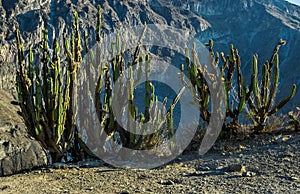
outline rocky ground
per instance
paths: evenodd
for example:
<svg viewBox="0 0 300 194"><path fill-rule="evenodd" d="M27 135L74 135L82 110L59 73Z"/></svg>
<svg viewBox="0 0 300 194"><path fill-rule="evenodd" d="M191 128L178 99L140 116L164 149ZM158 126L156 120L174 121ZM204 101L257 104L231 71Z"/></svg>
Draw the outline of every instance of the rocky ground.
<svg viewBox="0 0 300 194"><path fill-rule="evenodd" d="M217 143L210 152L202 156L191 153L181 156L173 162L160 168L151 170L133 170L112 168L104 165L92 168L80 168L76 166L65 168L45 168L6 177L0 177L0 193L108 193L300 193L300 171L299 167L300 145L300 133L299 133L262 135L247 140L239 141L221 141Z"/></svg>

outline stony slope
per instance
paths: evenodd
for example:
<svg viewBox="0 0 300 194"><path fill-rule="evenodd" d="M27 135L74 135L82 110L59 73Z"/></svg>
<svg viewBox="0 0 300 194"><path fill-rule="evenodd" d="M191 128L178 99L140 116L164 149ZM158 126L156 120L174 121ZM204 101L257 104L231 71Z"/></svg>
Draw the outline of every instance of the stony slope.
<svg viewBox="0 0 300 194"><path fill-rule="evenodd" d="M284 135L290 138L284 142L278 141L278 137L274 135L261 136L245 141L230 141L215 145L213 151L201 156L194 154L182 155L172 163L157 169L147 170L134 170L113 168L105 166L93 168L77 168L77 167L54 169L48 168L15 175L8 177L0 177L0 193L22 194L27 193L47 194L56 193L116 193L120 194L133 193L207 193L257 193L296 194L300 192L299 159L300 133L295 133L292 135Z"/></svg>

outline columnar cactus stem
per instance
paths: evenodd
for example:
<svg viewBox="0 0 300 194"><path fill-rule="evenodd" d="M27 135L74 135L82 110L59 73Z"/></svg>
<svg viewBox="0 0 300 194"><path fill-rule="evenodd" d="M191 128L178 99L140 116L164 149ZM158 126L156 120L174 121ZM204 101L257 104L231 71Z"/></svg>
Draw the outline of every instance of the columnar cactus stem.
<svg viewBox="0 0 300 194"><path fill-rule="evenodd" d="M223 66L221 66L221 74L223 78L224 83L226 92L225 93L226 116L231 119L227 124L225 121L224 125L225 131L232 133L236 133L240 127L239 120L239 116L244 109L247 96L246 91L245 81L243 78L241 70L241 60L237 48L236 50L232 44L230 46L230 54L225 57L224 53L221 53L222 63L223 61ZM234 89L233 83L234 75L236 75L236 79L235 77L237 87L237 91L232 90Z"/></svg>
<svg viewBox="0 0 300 194"><path fill-rule="evenodd" d="M219 53L213 51L213 41L211 40L205 45L208 47L211 59L214 59L213 63L217 67L219 67L219 64L223 62L223 65L220 66L221 75L224 82L226 92L225 93L225 99L226 115L232 119L226 126L224 123L224 127L228 129L230 128L237 129L240 127L238 122L239 114L243 111L247 97L245 82L243 79L241 71L241 62L239 54L237 49L234 49L233 45L230 45L230 52L228 56L225 56L223 52ZM206 67L200 64L194 47L192 50L193 55L192 62L191 62L188 50L186 50L186 67L188 78L190 79L191 85L194 89L191 90L192 94L199 104L200 115L203 120L208 123L210 119L210 111L208 110L210 103L210 97L211 99L209 88L206 79L214 79L207 71ZM233 84L234 74L236 74L237 94L236 98L232 99L233 91ZM183 76L181 76L181 79L184 83L184 85L189 85L183 80ZM181 67L182 75L185 67Z"/></svg>
<svg viewBox="0 0 300 194"><path fill-rule="evenodd" d="M125 62L125 45L121 41L120 33L118 33L115 42L112 43L110 48L111 58L106 66L104 71L100 73L97 83L95 98L97 114L101 124L101 126L108 136L105 140L114 139L117 131L120 136L122 147L134 149L145 149L152 148L158 144L161 139L163 134L170 136L173 132L173 110L181 95L177 96L171 107L167 113L163 115L162 111L158 106L158 100L155 94L155 89L153 84L150 80L150 58L149 54L144 57L141 56L141 44L146 31L146 24L135 48L131 62ZM127 113L122 103L121 108L124 112L120 111L122 116L127 116L127 129L122 128L117 122L115 118L116 115L112 112L112 97L111 93L113 88L117 90L122 99L126 99ZM144 69L146 79L144 85L145 90L144 107L144 112L139 114L137 106L134 103L135 98L134 91L136 87L136 83L141 79ZM150 134L135 134L134 131L137 130L140 132L148 130L150 126L157 128L157 132ZM97 36L100 36L100 30L98 30ZM124 75L125 69L126 69L128 74ZM102 22L97 22L99 26ZM101 36L95 39L101 39ZM98 16L98 20L102 17ZM103 87L103 83L105 79L105 83ZM126 64L127 69L125 67Z"/></svg>
<svg viewBox="0 0 300 194"><path fill-rule="evenodd" d="M279 83L279 55L278 53L281 46L285 44L286 41L280 40L274 50L273 54L271 58L270 63L268 61L263 65L262 70L262 79L261 88L258 87L258 74L257 59L257 55L253 56L253 67L252 78L250 88L250 92L252 92L252 98L248 98L248 103L251 110L251 115L253 116L255 123L255 131L258 132L264 130L267 120L271 115L275 113L287 103L295 95L296 89L296 84L293 85L289 96L284 99L274 106L275 99L277 90ZM271 85L271 77L273 77L273 81ZM254 97L255 101L252 101Z"/></svg>
<svg viewBox="0 0 300 194"><path fill-rule="evenodd" d="M17 74L17 85L19 97L19 103L21 107L23 116L29 129L29 133L38 140L39 140L44 147L50 151L53 161L58 161L63 157L63 153L66 151L67 145L70 142L73 135L73 127L75 122L72 107L72 101L74 98L74 87L76 75L75 75L81 61L81 46L78 21L78 14L74 13L75 22L74 23L74 29L75 33L72 39L70 49L66 39L65 42L65 48L69 64L68 69L64 72L61 66L60 59L60 53L58 40L53 40L53 51L51 59L48 44L48 30L43 30L42 52L41 65L34 65L34 54L31 47L29 50L28 59L28 65L25 63L23 42L20 33L18 29L16 29L16 36L18 48L18 56L19 68ZM30 69L27 72L26 68Z"/></svg>
<svg viewBox="0 0 300 194"><path fill-rule="evenodd" d="M97 18L96 33L96 40L97 42L101 42L102 37L101 36L102 20L101 7L102 6L98 5L97 10L98 11L97 14Z"/></svg>
<svg viewBox="0 0 300 194"><path fill-rule="evenodd" d="M210 95L210 93L209 88L204 75L206 70L204 66L203 68L200 63L195 49L195 44L192 49L192 61L190 58L189 51L187 48L185 52L186 54L186 67L187 75L189 79L191 84L190 85L183 80L183 76L180 77L182 81L186 87L194 87L190 91L193 97L198 103L198 107L200 111L200 115L203 120L208 123L210 118L210 113L208 110ZM184 72L184 66L182 66L181 68L182 76ZM209 45L213 45L212 41Z"/></svg>
<svg viewBox="0 0 300 194"><path fill-rule="evenodd" d="M145 118L144 122L148 122L150 119L150 109L153 105L154 99L154 88L153 84L149 81L150 77L150 59L148 55L147 56L145 67L145 72L146 76L145 87L145 109L144 116Z"/></svg>

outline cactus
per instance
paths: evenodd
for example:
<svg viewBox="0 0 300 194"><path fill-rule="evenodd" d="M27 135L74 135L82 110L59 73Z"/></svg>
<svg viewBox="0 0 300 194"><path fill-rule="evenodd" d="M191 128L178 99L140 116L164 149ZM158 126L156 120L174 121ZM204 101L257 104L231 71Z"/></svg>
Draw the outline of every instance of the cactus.
<svg viewBox="0 0 300 194"><path fill-rule="evenodd" d="M43 36L41 65L34 65L34 54L30 46L28 57L28 64L26 64L23 41L17 26L16 27L16 35L18 51L18 66L16 80L18 96L18 100L21 107L23 117L29 130L30 135L37 139L44 147L50 151L53 162L60 161L66 151L67 146L70 142L73 136L74 128L74 118L72 106L73 95L75 91L73 86L76 82L76 72L81 61L81 46L78 22L78 15L75 11L74 16L75 20L74 25L74 36L73 36L70 49L68 43L65 39L65 50L67 54L68 62L67 69L61 68L59 44L57 38L53 42L53 52L51 57L48 44L48 31L44 29Z"/></svg>
<svg viewBox="0 0 300 194"><path fill-rule="evenodd" d="M237 49L234 49L234 47L231 43L230 48L230 53L225 58L224 53L221 53L222 60L223 64L220 68L221 70L222 79L224 83L225 87L225 96L226 118L227 118L224 124L224 130L230 133L230 136L238 131L240 127L239 120L239 116L242 112L245 106L246 98L247 97L246 93L246 89L245 80L243 80L241 69L241 60ZM219 55L217 52L216 55L215 62L218 67L219 64ZM235 91L235 86L233 85L234 75L236 73L235 83L237 86L237 91ZM213 56L213 50L214 49L210 48L211 55Z"/></svg>
<svg viewBox="0 0 300 194"><path fill-rule="evenodd" d="M213 50L213 40L211 40L205 45L208 47L211 58L214 59L214 66L220 68L221 72L222 79L224 83L225 87L225 94L226 116L232 119L228 124L224 123L224 127L226 130L237 129L240 127L238 119L240 114L243 110L245 105L246 97L246 88L245 83L242 78L240 57L237 49L234 49L233 45L230 45L230 54L225 57L223 53L219 54L217 51L216 54ZM209 106L211 97L209 87L205 79L209 79L214 80L211 76L207 71L206 67L200 64L197 55L194 48L192 49L193 57L191 62L188 50L186 50L186 63L187 75L190 81L191 86L195 89L191 90L193 96L197 100L201 118L207 123L209 122L210 116ZM238 87L237 96L234 96L235 94L233 90L234 86L233 85L234 74L236 71L236 83ZM181 70L183 75L184 70L184 66L182 64ZM220 65L220 62L223 62L223 65ZM184 76L181 76L182 81Z"/></svg>
<svg viewBox="0 0 300 194"><path fill-rule="evenodd" d="M118 32L115 42L112 43L110 52L112 55L109 64L105 64L101 70L97 83L95 94L95 103L98 117L101 124L101 128L108 134L107 140L112 139L116 141L114 138L115 134L119 134L122 146L133 149L147 149L152 148L159 144L163 137L163 134L167 134L167 138L171 138L174 132L173 125L173 110L181 95L177 95L166 115L158 106L158 100L155 94L155 89L152 82L150 80L150 56L140 57L140 48L143 37L146 31L146 24L140 38L134 51L132 61L126 63L124 55L125 49L124 45L121 44L120 34ZM119 113L114 113L112 109L112 90L118 91L118 95L123 99L127 99L127 105L128 109L127 116L127 129L132 129L129 131L126 130L117 123L115 114L125 114L125 112ZM134 103L134 90L143 73L143 68L144 70L146 79L144 83L145 92L144 103L144 112L139 114L137 107ZM134 134L135 130L143 131L147 127L154 127L158 129L157 131L151 134ZM96 38L100 44L101 37ZM151 123L148 126L142 125L146 123ZM120 84L114 84L121 79ZM121 108L124 104L116 106ZM99 15L98 20L102 18ZM97 36L101 33L99 30ZM98 24L103 23L98 21Z"/></svg>
<svg viewBox="0 0 300 194"><path fill-rule="evenodd" d="M251 80L250 91L252 95L247 100L251 112L250 113L253 118L255 122L255 126L254 131L259 132L264 130L266 122L269 117L275 113L280 109L295 95L296 89L296 85L294 84L288 97L287 97L281 101L276 105L274 105L277 90L279 83L279 55L278 53L281 46L286 44L284 40L280 40L275 48L270 60L270 62L266 61L262 68L262 80L259 84L258 75L258 56L256 55L253 56L252 65L252 76ZM272 77L274 79L271 84ZM261 84L261 87L258 86Z"/></svg>
<svg viewBox="0 0 300 194"><path fill-rule="evenodd" d="M97 7L97 18L96 33L96 40L97 42L101 42L102 38L101 40L102 37L101 36L102 20L101 7L99 4Z"/></svg>
<svg viewBox="0 0 300 194"><path fill-rule="evenodd" d="M71 151L75 156L79 156L79 148L83 149L87 146L82 146L82 141L76 127L75 122L76 105L82 106L76 102L77 91L76 82L76 74L82 60L81 52L82 52L81 40L78 21L78 14L74 11L74 17L73 30L70 39L64 37L63 44L67 65L63 66L60 59L61 54L58 40L54 39L52 47L53 52L51 54L48 42L48 31L44 29L41 50L41 56L40 63L36 64L35 53L31 47L29 50L28 59L25 58L23 41L18 28L16 26L16 35L18 50L18 66L16 79L17 83L18 100L22 111L21 113L29 130L30 135L40 141L44 148L48 149L51 154L53 162L60 161L66 152ZM126 67L124 54L125 50L124 44L121 44L120 36L117 37L115 42L111 48L112 57L108 64L104 64L96 84L95 101L97 115L104 130L109 135L108 140L118 131L123 146L132 148L143 149L157 145L162 136L165 120L168 124L168 132L170 137L173 131L171 122L173 122L172 111L181 95L177 96L167 114L158 108L158 100L155 94L155 88L149 79L150 75L150 56L140 57L140 48L141 42L146 30L146 25L134 53L132 62L128 62ZM128 90L123 88L119 88L121 95L127 99L129 104L129 115L135 122L128 122L129 128L136 128L141 127L143 123L151 122L152 126L157 126L161 130L149 135L134 134L125 130L116 122L112 107L112 91L115 83L119 78L129 85ZM145 83L145 108L144 113L138 114L137 108L134 104L134 92L135 84L141 77L144 68L145 70L147 79ZM102 20L100 5L98 9L96 32L96 40L99 45L102 40L101 34ZM86 52L90 50L87 42L88 34L85 32L83 41ZM128 68L128 78L124 77L125 68ZM76 150L70 150L69 144L75 146L70 149L78 149L76 154ZM96 83L88 83L92 86ZM104 93L103 97L100 93Z"/></svg>
<svg viewBox="0 0 300 194"><path fill-rule="evenodd" d="M210 118L210 113L208 109L210 97L210 93L208 85L206 80L205 79L205 75L207 75L207 73L205 67L201 66L196 52L195 49L195 44L192 49L192 60L191 60L188 48L185 53L186 55L186 70L188 78L190 82L190 84L187 83L183 78L184 71L185 69L183 64L181 67L181 79L183 83L186 87L190 87L194 88L190 90L193 97L197 103L196 107L198 107L200 111L200 115L203 120L208 123Z"/></svg>
<svg viewBox="0 0 300 194"><path fill-rule="evenodd" d="M225 130L233 132L238 130L240 127L239 120L239 116L244 109L247 103L250 109L251 114L255 123L255 127L254 131L259 131L264 129L265 123L269 116L275 113L287 103L294 95L296 91L296 85L294 84L291 90L290 95L281 101L278 105L274 106L274 102L279 82L279 57L278 52L281 46L285 44L285 40L280 40L275 48L270 61L265 63L262 68L263 73L261 82L258 81L258 56L254 54L252 62L252 72L251 83L247 91L245 80L242 76L241 69L241 60L237 49L234 49L234 45L230 45L230 53L226 57L223 52L219 53L213 51L213 41L211 40L205 45L208 47L211 57L215 62L215 66L220 68L221 74L225 87L225 98L226 116L227 118L223 126ZM197 55L193 47L193 61L190 60L189 52L186 50L186 69L188 77L194 90L191 90L192 94L199 104L198 106L203 120L208 123L210 117L210 113L208 109L210 96L208 85L204 78L204 74L207 77L205 66L203 68L198 61ZM184 85L189 85L183 80L183 76L181 76ZM183 75L184 67L182 64L181 70ZM234 74L237 74L234 82ZM235 92L235 83L237 87ZM223 65L219 64L223 61Z"/></svg>
<svg viewBox="0 0 300 194"><path fill-rule="evenodd" d="M290 114L288 114L290 119L289 124L293 126L295 130L295 131L299 131L300 129L300 108L298 107L296 107L298 112L294 112L292 111L288 113Z"/></svg>

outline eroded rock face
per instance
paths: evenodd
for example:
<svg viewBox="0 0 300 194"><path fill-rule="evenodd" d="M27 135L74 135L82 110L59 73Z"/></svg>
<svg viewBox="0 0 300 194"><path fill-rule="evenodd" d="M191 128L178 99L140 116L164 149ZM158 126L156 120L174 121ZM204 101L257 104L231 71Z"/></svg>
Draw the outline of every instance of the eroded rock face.
<svg viewBox="0 0 300 194"><path fill-rule="evenodd" d="M281 67L280 92L277 101L286 96L290 90L290 86L294 83L300 86L299 74L300 68L298 64L300 52L300 7L281 0L187 0L183 1L171 0L145 0L141 1L131 0L32 0L1 0L0 5L0 49L5 58L0 58L0 63L13 63L16 59L16 49L14 37L14 24L18 21L25 44L25 49L28 49L30 45L34 45L34 50L39 52L39 46L42 36L42 30L44 26L49 30L49 39L56 37L62 42L64 36L69 35L72 24L72 12L76 10L79 14L81 30L89 32L89 43L92 48L94 41L94 29L96 25L97 5L101 4L104 21L104 33L126 26L142 25L145 21L149 24L165 24L174 27L188 30L203 42L214 39L216 51L223 51L228 52L228 45L232 43L239 49L239 53L242 59L242 68L248 80L250 79L251 59L253 54L259 54L259 62L261 66L265 61L270 59L272 50L280 38L287 40L287 45L280 50ZM300 94L299 89L293 100L284 107L286 112L299 103Z"/></svg>
<svg viewBox="0 0 300 194"><path fill-rule="evenodd" d="M17 113L19 110L18 106L12 105L11 102L13 100L10 94L0 90L0 176L4 176L13 174L21 171L31 169L34 167L40 166L47 165L47 159L46 155L41 146L38 142L30 137L26 131L26 128L24 122L21 117Z"/></svg>

